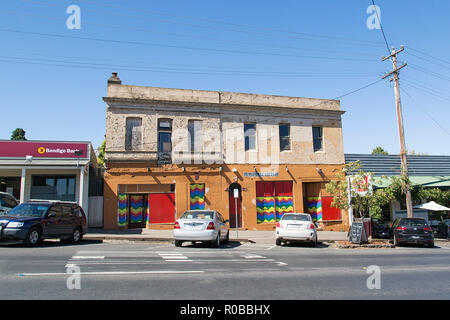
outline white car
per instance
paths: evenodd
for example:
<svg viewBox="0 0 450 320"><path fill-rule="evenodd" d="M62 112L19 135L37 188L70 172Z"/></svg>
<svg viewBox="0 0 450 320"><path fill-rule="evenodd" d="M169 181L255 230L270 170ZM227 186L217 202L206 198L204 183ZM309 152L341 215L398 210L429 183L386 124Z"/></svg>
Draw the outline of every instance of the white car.
<svg viewBox="0 0 450 320"><path fill-rule="evenodd" d="M229 241L229 228L227 224L228 220L225 220L219 212L211 210L189 210L184 213L175 223L173 232L173 236L175 241L175 246L181 246L183 242L187 241L191 242L195 242L199 241L203 242L207 242L211 244L215 247L220 247L221 242L225 243Z"/></svg>
<svg viewBox="0 0 450 320"><path fill-rule="evenodd" d="M305 213L285 213L277 224L276 227L276 245L280 245L284 242L300 241L309 242L317 246L317 234L316 227L310 215Z"/></svg>

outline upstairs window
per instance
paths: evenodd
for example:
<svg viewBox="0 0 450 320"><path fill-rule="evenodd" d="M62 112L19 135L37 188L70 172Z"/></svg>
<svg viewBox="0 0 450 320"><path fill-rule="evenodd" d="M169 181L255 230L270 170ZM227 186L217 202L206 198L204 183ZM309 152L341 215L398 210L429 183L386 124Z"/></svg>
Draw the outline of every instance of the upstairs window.
<svg viewBox="0 0 450 320"><path fill-rule="evenodd" d="M279 127L280 150L281 151L287 151L291 150L290 141L290 125L288 124L280 124Z"/></svg>
<svg viewBox="0 0 450 320"><path fill-rule="evenodd" d="M125 149L128 150L140 150L142 146L142 119L140 118L127 118L126 121L126 134Z"/></svg>
<svg viewBox="0 0 450 320"><path fill-rule="evenodd" d="M192 152L201 152L202 150L202 121L200 120L190 120L188 121L189 143L189 151Z"/></svg>
<svg viewBox="0 0 450 320"><path fill-rule="evenodd" d="M313 133L313 142L314 152L323 150L323 131L322 127L312 127Z"/></svg>
<svg viewBox="0 0 450 320"><path fill-rule="evenodd" d="M161 153L171 153L172 149L171 132L172 134L172 124L171 120L159 120L158 123L158 152Z"/></svg>
<svg viewBox="0 0 450 320"><path fill-rule="evenodd" d="M252 150L256 150L256 133L255 124L244 124L244 128L245 146L245 151Z"/></svg>

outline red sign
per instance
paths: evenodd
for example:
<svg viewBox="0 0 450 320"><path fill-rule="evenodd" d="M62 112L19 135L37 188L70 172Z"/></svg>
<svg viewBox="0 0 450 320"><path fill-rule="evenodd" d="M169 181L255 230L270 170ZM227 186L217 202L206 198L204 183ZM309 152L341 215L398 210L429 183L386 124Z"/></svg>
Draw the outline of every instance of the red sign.
<svg viewBox="0 0 450 320"><path fill-rule="evenodd" d="M0 141L0 157L17 158L24 158L27 156L33 156L33 158L77 158L84 159L88 158L88 143L55 142L24 141Z"/></svg>

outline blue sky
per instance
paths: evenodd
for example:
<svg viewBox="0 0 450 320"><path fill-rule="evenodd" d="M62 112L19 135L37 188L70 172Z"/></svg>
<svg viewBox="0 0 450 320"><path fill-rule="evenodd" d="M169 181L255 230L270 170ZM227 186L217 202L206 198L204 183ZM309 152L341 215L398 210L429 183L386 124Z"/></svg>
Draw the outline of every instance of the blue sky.
<svg viewBox="0 0 450 320"><path fill-rule="evenodd" d="M0 77L2 121L0 139L9 139L12 131L18 127L24 128L29 140L72 140L91 141L97 148L104 138L106 106L102 99L106 94L106 81L112 72L118 72L123 84L177 88L230 91L321 98L335 98L374 82L393 67L390 61L380 61L388 52L380 30L369 30L366 25L368 6L372 4L370 0L265 1L261 0L194 1L82 0L4 0L0 7ZM390 46L406 45L406 50L399 55L399 62L409 63L401 72L401 91L407 149L419 153L450 155L450 45L448 34L450 30L450 1L376 0L381 12L381 21ZM370 153L378 144L391 154L398 154L400 150L392 84L386 79L365 89L341 98L341 108L347 112L343 115L344 148L346 153ZM69 30L66 26L68 5L78 5L81 10L81 30Z"/></svg>

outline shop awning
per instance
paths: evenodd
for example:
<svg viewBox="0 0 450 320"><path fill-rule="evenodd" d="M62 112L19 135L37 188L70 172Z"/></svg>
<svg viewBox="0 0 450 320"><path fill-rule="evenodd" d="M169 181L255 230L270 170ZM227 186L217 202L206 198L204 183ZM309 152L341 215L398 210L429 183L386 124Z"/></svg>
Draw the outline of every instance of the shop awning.
<svg viewBox="0 0 450 320"><path fill-rule="evenodd" d="M450 187L450 176L410 176L409 178L413 186L434 187ZM389 186L390 182L389 177L383 179L379 176L373 178L375 188L384 188Z"/></svg>
<svg viewBox="0 0 450 320"><path fill-rule="evenodd" d="M433 201L430 201L430 202L416 206L413 207L416 209L423 209L433 211L450 211L450 208L448 208L437 203Z"/></svg>

